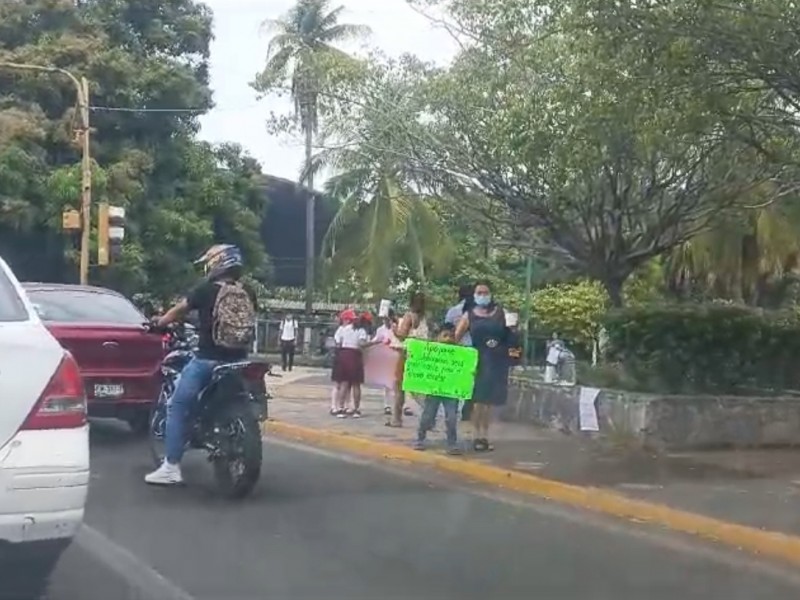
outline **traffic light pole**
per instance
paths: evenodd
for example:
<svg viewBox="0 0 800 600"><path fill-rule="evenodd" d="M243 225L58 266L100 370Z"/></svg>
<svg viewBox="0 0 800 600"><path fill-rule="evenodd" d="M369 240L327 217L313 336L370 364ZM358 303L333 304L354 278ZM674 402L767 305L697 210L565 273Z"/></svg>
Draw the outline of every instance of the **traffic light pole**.
<svg viewBox="0 0 800 600"><path fill-rule="evenodd" d="M524 329L523 348L523 362L524 366L528 366L531 362L530 351L530 332L531 310L531 304L532 284L534 267L533 254L532 250L529 250L526 263L526 280L524 301L523 308Z"/></svg>
<svg viewBox="0 0 800 600"><path fill-rule="evenodd" d="M90 235L91 231L91 166L89 108L89 92L88 81L84 78L79 79L67 70L55 67L7 62L0 62L0 68L6 68L16 70L22 70L61 74L69 78L75 86L79 111L81 119L81 128L79 132L82 154L81 229L82 229L80 255L80 283L84 285L88 284Z"/></svg>
<svg viewBox="0 0 800 600"><path fill-rule="evenodd" d="M89 91L87 78L81 78L80 85L81 93L79 97L79 101L82 118L82 165L81 169L82 175L82 193L81 197L82 229L80 255L80 285L88 285L89 275L91 219L91 204L92 184L89 113Z"/></svg>

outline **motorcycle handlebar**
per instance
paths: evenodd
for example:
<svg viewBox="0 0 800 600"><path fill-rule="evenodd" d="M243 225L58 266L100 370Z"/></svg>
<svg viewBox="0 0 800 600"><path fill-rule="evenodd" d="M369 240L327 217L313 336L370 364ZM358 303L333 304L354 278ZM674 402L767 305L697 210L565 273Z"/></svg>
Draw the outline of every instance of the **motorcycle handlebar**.
<svg viewBox="0 0 800 600"><path fill-rule="evenodd" d="M174 325L159 326L156 322L150 321L143 324L144 329L149 333L158 333L162 334L174 332Z"/></svg>

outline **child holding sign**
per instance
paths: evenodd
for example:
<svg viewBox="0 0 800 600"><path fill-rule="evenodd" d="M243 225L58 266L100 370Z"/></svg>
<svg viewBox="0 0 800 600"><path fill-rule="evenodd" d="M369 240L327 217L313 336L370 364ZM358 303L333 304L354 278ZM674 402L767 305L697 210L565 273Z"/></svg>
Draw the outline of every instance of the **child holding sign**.
<svg viewBox="0 0 800 600"><path fill-rule="evenodd" d="M425 450L425 442L427 433L433 429L437 413L441 405L444 409L445 417L447 444L447 453L451 455L458 455L462 453L457 442L458 400L436 396L427 396L424 401L423 410L419 422L416 442L414 446L415 450ZM454 334L456 327L452 324L445 324L437 338L436 342L451 344L455 343Z"/></svg>

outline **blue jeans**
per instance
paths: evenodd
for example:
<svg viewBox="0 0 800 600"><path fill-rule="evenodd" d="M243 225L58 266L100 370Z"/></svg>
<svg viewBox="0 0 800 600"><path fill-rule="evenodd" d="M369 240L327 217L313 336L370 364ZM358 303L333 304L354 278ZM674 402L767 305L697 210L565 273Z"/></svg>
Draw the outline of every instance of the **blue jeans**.
<svg viewBox="0 0 800 600"><path fill-rule="evenodd" d="M419 420L418 441L421 442L425 440L427 432L433 428L438 410L440 405L443 406L445 416L446 434L448 447L454 448L457 444L458 401L456 400L432 396L427 396L425 399L423 410Z"/></svg>
<svg viewBox="0 0 800 600"><path fill-rule="evenodd" d="M168 406L165 439L166 458L169 463L174 464L180 463L185 449L186 439L185 429L192 405L197 399L201 391L210 383L214 368L221 363L217 361L193 358L184 368L180 375L176 388Z"/></svg>

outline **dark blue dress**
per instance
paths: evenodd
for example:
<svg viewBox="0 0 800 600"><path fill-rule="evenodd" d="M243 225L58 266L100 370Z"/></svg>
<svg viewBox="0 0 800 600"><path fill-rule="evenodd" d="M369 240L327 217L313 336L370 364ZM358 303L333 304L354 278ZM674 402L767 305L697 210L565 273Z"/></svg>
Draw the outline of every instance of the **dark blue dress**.
<svg viewBox="0 0 800 600"><path fill-rule="evenodd" d="M494 314L486 317L476 315L473 310L469 312L469 328L473 347L477 349L479 354L477 370L473 392L473 402L498 406L505 404L507 400L509 371L510 365L508 346L508 340L509 332L505 324L505 314L501 308L497 308Z"/></svg>

